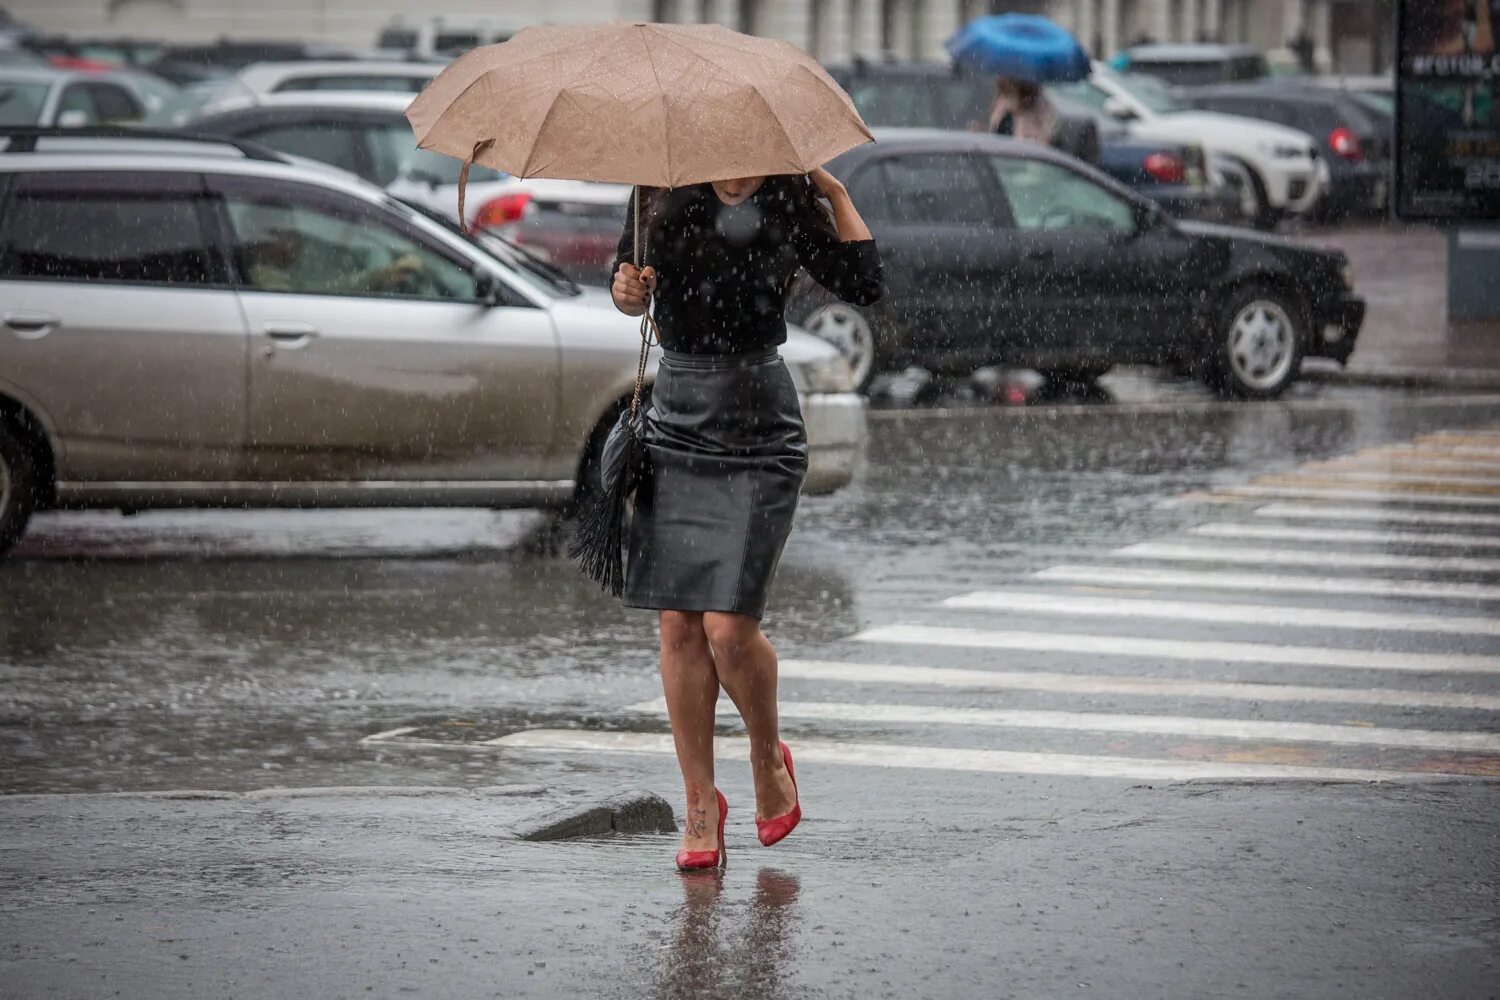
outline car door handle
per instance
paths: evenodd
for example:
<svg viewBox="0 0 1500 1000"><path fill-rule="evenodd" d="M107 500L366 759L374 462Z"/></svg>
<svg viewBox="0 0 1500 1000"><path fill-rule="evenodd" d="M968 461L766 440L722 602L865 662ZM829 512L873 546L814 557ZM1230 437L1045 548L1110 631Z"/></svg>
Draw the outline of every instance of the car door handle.
<svg viewBox="0 0 1500 1000"><path fill-rule="evenodd" d="M316 336L318 332L315 327L307 323L288 321L272 321L264 324L262 329L265 334L277 341L300 341Z"/></svg>
<svg viewBox="0 0 1500 1000"><path fill-rule="evenodd" d="M1 320L22 339L35 339L46 335L54 327L60 325L60 318L48 313L25 310L5 312Z"/></svg>

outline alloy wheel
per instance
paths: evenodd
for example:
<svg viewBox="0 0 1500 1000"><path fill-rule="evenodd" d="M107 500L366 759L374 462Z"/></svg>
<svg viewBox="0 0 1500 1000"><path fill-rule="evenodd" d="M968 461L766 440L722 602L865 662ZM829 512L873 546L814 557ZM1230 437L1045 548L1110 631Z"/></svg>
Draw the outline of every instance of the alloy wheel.
<svg viewBox="0 0 1500 1000"><path fill-rule="evenodd" d="M1246 304L1235 317L1229 329L1229 360L1235 374L1246 386L1259 391L1273 390L1285 380L1295 359L1295 329L1290 317L1282 306L1271 300L1257 299Z"/></svg>
<svg viewBox="0 0 1500 1000"><path fill-rule="evenodd" d="M841 302L833 302L817 308L802 324L805 329L834 346L849 364L854 383L858 387L863 387L871 376L875 358L874 334L869 320L855 308Z"/></svg>

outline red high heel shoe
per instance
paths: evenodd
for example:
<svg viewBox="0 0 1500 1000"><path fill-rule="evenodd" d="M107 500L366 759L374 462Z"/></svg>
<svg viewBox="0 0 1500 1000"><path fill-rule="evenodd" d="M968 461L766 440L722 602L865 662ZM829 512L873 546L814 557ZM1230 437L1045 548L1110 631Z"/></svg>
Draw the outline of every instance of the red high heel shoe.
<svg viewBox="0 0 1500 1000"><path fill-rule="evenodd" d="M725 843L725 826L728 809L727 800L716 787L715 792L718 805L718 846L716 850L696 851L681 850L677 853L675 861L677 869L682 872L709 869L727 869L727 849Z"/></svg>
<svg viewBox="0 0 1500 1000"><path fill-rule="evenodd" d="M792 809L784 815L765 820L756 820L757 832L762 845L769 847L783 839L794 830L801 820L800 796L798 793L792 756L789 748L784 741L779 743L787 770L791 778L797 800Z"/></svg>

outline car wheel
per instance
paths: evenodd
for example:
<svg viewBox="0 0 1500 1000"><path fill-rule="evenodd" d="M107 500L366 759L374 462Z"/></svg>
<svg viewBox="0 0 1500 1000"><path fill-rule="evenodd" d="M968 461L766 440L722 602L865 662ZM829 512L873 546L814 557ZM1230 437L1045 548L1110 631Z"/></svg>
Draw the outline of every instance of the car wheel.
<svg viewBox="0 0 1500 1000"><path fill-rule="evenodd" d="M1305 341L1304 326L1299 305L1284 292L1264 285L1250 285L1237 291L1227 300L1216 325L1212 360L1208 366L1214 386L1227 397L1267 400L1278 396L1298 377Z"/></svg>
<svg viewBox="0 0 1500 1000"><path fill-rule="evenodd" d="M816 306L801 319L798 325L835 347L848 363L856 391L865 392L876 373L877 342L874 323L870 316L857 307L845 302L835 300Z"/></svg>
<svg viewBox="0 0 1500 1000"><path fill-rule="evenodd" d="M24 443L7 424L0 420L0 554L20 540L34 508L36 493L36 478L32 458Z"/></svg>
<svg viewBox="0 0 1500 1000"><path fill-rule="evenodd" d="M1111 365L1078 365L1038 369L1038 374L1048 383L1055 386L1090 386L1111 369Z"/></svg>
<svg viewBox="0 0 1500 1000"><path fill-rule="evenodd" d="M1263 231L1270 231L1275 229L1281 218L1281 211L1270 204L1266 188L1260 176L1254 169L1248 170L1250 185L1250 199L1253 203L1247 215L1253 227ZM1242 192L1242 205L1246 203Z"/></svg>

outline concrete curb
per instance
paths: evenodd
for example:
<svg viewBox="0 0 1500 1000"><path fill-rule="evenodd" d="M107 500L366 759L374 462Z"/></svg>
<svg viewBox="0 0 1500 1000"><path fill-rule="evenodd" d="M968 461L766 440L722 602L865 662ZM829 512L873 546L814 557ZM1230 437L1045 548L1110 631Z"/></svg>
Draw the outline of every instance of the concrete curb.
<svg viewBox="0 0 1500 1000"><path fill-rule="evenodd" d="M1329 384L1397 388L1452 388L1494 390L1500 389L1500 369L1431 368L1394 366L1368 366L1360 365L1350 368L1325 367L1321 365L1306 365L1302 371L1302 378L1308 381Z"/></svg>
<svg viewBox="0 0 1500 1000"><path fill-rule="evenodd" d="M98 798L164 800L241 800L245 801L289 799L340 798L404 798L449 796L494 797L530 797L543 795L551 790L548 786L532 784L513 784L469 788L456 786L354 786L270 787L239 792L226 790L198 789L183 789L136 791L30 793L0 794L0 806L7 802L71 798Z"/></svg>
<svg viewBox="0 0 1500 1000"><path fill-rule="evenodd" d="M600 836L616 833L671 833L677 829L671 806L658 795L643 790L619 794L599 803L579 803L560 807L532 818L515 830L517 838L527 841L549 841Z"/></svg>

